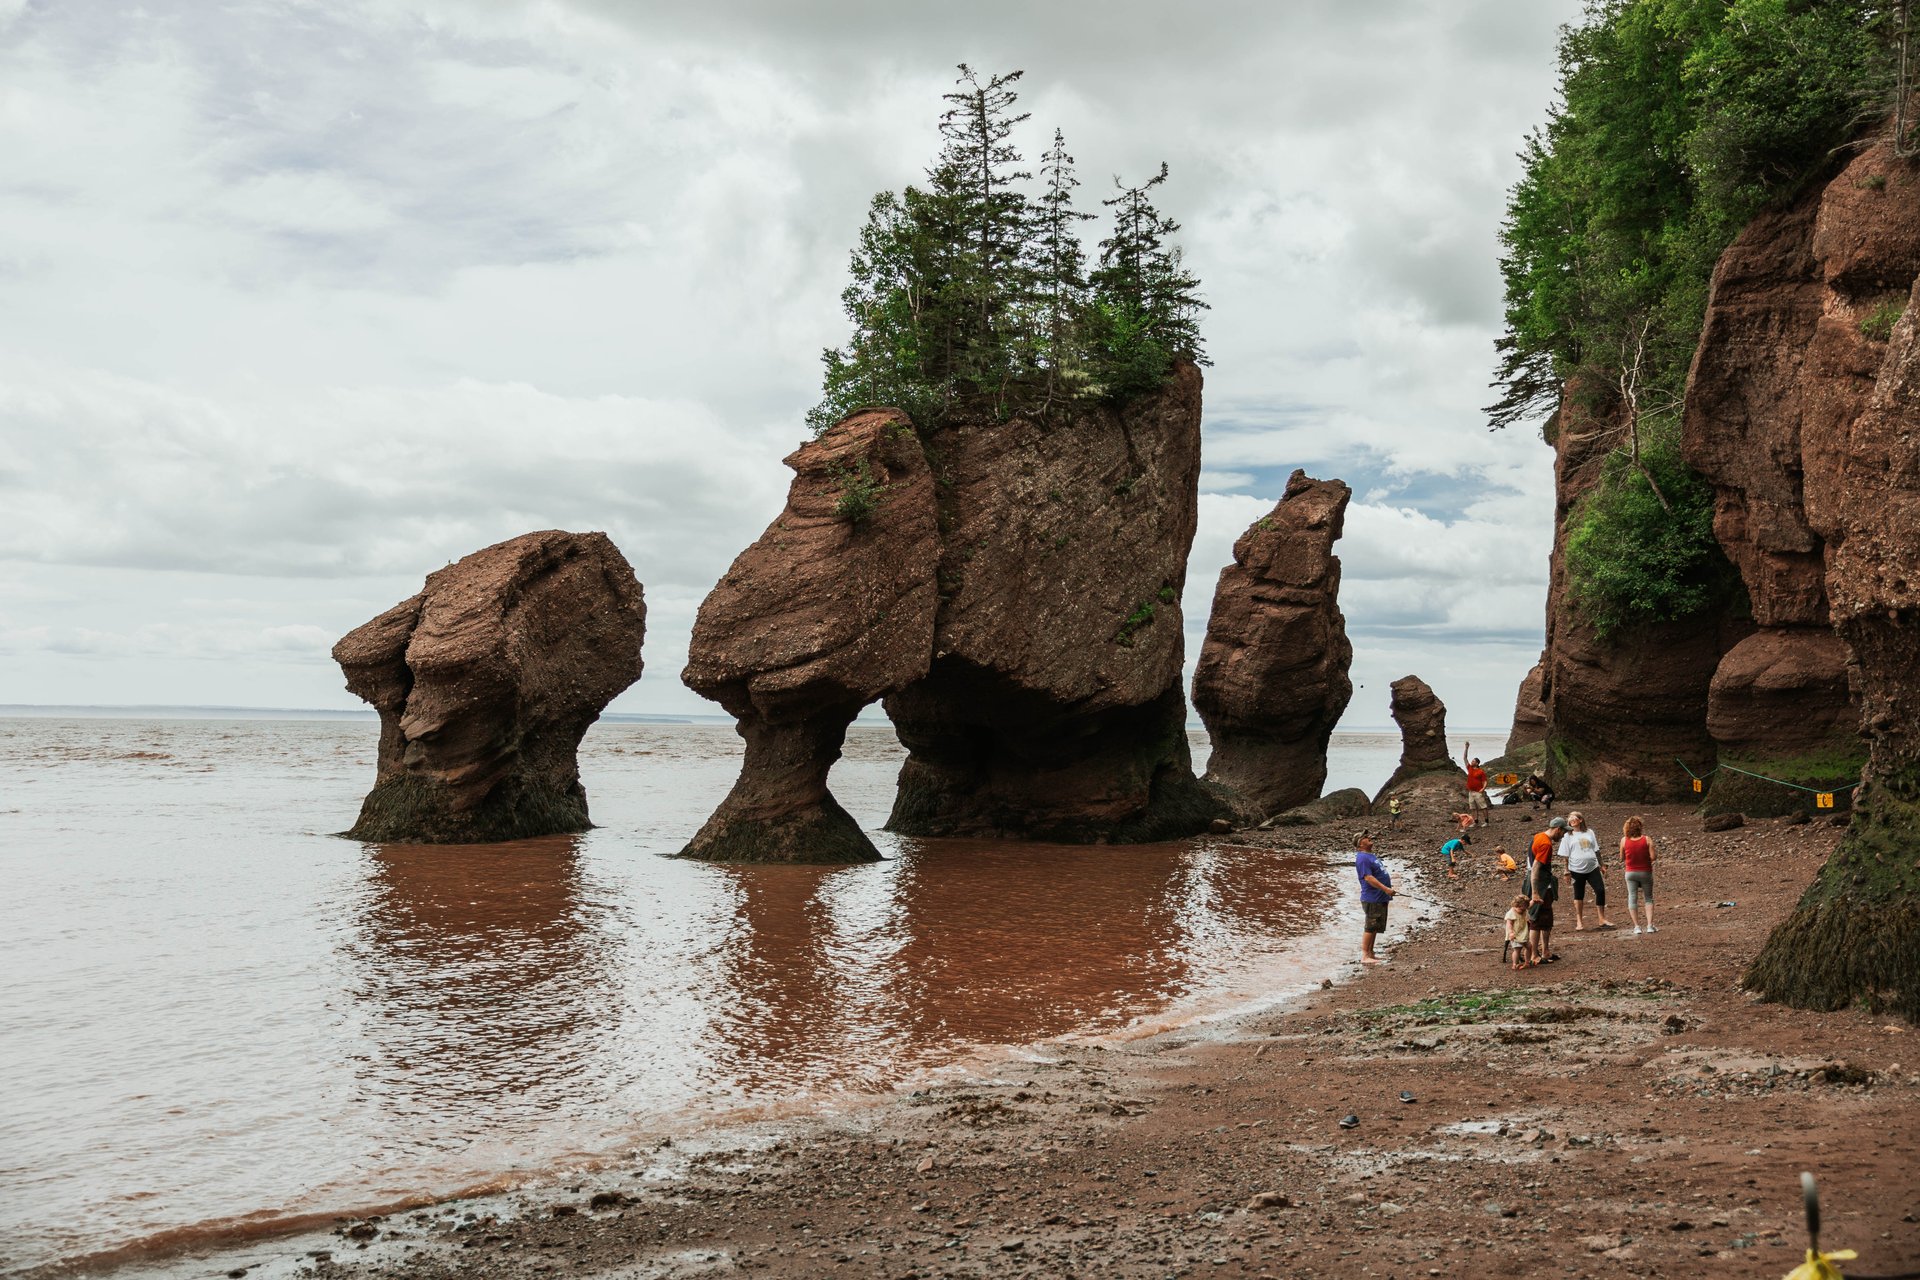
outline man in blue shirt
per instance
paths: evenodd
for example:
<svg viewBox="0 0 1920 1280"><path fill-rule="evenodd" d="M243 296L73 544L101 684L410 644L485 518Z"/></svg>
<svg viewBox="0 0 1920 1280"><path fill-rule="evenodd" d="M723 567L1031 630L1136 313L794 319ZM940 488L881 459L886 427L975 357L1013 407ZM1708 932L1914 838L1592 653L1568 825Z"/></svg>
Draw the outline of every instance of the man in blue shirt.
<svg viewBox="0 0 1920 1280"><path fill-rule="evenodd" d="M1396 893L1389 873L1373 852L1373 840L1363 833L1355 841L1355 866L1360 885L1360 896L1364 917L1362 945L1362 962L1366 964L1384 963L1374 953L1376 936L1385 931L1389 901Z"/></svg>

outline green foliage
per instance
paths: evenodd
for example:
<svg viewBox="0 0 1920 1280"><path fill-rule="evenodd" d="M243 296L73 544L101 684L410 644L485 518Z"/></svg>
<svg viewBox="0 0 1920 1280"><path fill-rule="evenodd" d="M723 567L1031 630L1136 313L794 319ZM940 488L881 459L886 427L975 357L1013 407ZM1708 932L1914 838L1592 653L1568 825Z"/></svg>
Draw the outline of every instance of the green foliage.
<svg viewBox="0 0 1920 1280"><path fill-rule="evenodd" d="M1644 357L1646 386L1677 398L1701 326L1711 272L1720 251L1766 201L1792 193L1859 124L1891 106L1888 6L1859 0L1593 0L1582 23L1564 30L1560 51L1561 105L1523 147L1524 175L1512 192L1502 236L1507 330L1499 341L1501 398L1489 411L1497 427L1550 411L1565 382L1582 372L1610 382L1637 352Z"/></svg>
<svg viewBox="0 0 1920 1280"><path fill-rule="evenodd" d="M835 507L835 515L858 528L866 523L877 510L884 497L886 485L875 477L867 459L861 458L853 467L837 466L833 472L840 491Z"/></svg>
<svg viewBox="0 0 1920 1280"><path fill-rule="evenodd" d="M1170 239L1179 226L1154 208L1151 192L1165 181L1168 170L1104 203L1115 211L1113 233L1101 243L1100 267L1089 275L1076 224L1093 216L1074 209L1075 165L1059 130L1041 160L1039 195L1030 197L1023 185L1033 180L1011 138L1027 115L1014 112L1019 71L982 80L966 65L938 125L943 147L921 184L875 196L850 261L850 281L841 298L854 330L847 344L824 352L823 398L808 417L817 433L862 405L896 405L925 428L961 412L1045 413L1079 399L1120 399L1164 384L1179 357L1205 362L1198 331L1199 286Z"/></svg>
<svg viewBox="0 0 1920 1280"><path fill-rule="evenodd" d="M1579 503L1567 520L1565 551L1571 597L1603 639L1631 625L1687 616L1728 601L1737 582L1712 533L1713 499L1711 488L1679 459L1678 425L1670 419L1649 431L1641 449L1642 472L1623 451L1610 456L1598 485Z"/></svg>
<svg viewBox="0 0 1920 1280"><path fill-rule="evenodd" d="M1137 631L1152 624L1156 613L1154 601L1144 601L1124 620L1114 637L1114 643L1124 647L1132 647Z"/></svg>
<svg viewBox="0 0 1920 1280"><path fill-rule="evenodd" d="M1882 301L1871 310L1859 321L1859 329L1862 335L1873 341L1882 342L1890 339L1894 328L1907 306L1906 295L1895 295Z"/></svg>

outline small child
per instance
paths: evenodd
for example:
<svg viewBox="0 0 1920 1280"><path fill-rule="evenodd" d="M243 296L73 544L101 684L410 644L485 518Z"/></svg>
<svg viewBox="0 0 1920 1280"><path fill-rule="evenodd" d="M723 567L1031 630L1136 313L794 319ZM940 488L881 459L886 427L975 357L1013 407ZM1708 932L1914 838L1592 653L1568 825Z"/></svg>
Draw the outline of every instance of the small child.
<svg viewBox="0 0 1920 1280"><path fill-rule="evenodd" d="M1497 860L1497 866L1503 880L1510 882L1517 869L1517 865L1503 845L1496 845L1493 850Z"/></svg>
<svg viewBox="0 0 1920 1280"><path fill-rule="evenodd" d="M1458 823L1461 835L1465 837L1478 822L1472 813L1453 813L1453 818Z"/></svg>
<svg viewBox="0 0 1920 1280"><path fill-rule="evenodd" d="M1397 829L1398 822L1402 811L1402 803L1400 797L1396 795L1390 798L1388 806L1390 818L1390 829Z"/></svg>
<svg viewBox="0 0 1920 1280"><path fill-rule="evenodd" d="M1456 858L1463 859L1465 854L1465 845L1462 838L1457 838L1446 841L1440 850L1446 860L1448 878L1457 878Z"/></svg>
<svg viewBox="0 0 1920 1280"><path fill-rule="evenodd" d="M1504 915L1506 939L1503 953L1510 969L1518 970L1526 966L1530 959L1530 944L1527 917L1528 897L1521 895L1514 898L1509 910Z"/></svg>

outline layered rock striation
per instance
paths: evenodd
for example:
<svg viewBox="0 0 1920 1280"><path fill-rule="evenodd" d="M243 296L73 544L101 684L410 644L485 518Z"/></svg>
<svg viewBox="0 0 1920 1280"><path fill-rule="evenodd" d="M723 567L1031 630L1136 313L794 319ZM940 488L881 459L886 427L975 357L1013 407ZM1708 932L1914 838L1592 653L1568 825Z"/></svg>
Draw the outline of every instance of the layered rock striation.
<svg viewBox="0 0 1920 1280"><path fill-rule="evenodd" d="M1545 694L1546 655L1543 651L1541 660L1529 669L1518 690L1512 727L1504 749L1507 754L1512 754L1524 747L1544 741L1550 732Z"/></svg>
<svg viewBox="0 0 1920 1280"><path fill-rule="evenodd" d="M826 776L841 752L846 729L861 708L925 675L937 600L936 575L941 550L932 474L910 420L893 410L870 410L843 421L784 460L795 473L783 513L735 561L698 610L683 681L733 714L746 747L742 773L726 799L684 850L687 855L718 861L847 862L879 858L869 838L831 795Z"/></svg>
<svg viewBox="0 0 1920 1280"><path fill-rule="evenodd" d="M381 723L376 780L348 837L384 842L459 843L495 841L585 830L591 825L575 756L580 740L607 703L639 678L646 616L642 590L625 558L602 533L535 532L483 549L429 575L421 592L346 635L333 649L350 691L376 707Z"/></svg>
<svg viewBox="0 0 1920 1280"><path fill-rule="evenodd" d="M1747 976L1747 983L1769 997L1824 1010L1859 1005L1893 1010L1920 1022L1920 279L1910 280L1902 315L1883 344L1875 386L1864 409L1835 441L1837 455L1808 510L1812 528L1824 540L1829 614L1851 653L1864 707L1863 725L1870 752L1850 829L1787 921L1776 930ZM1920 165L1881 154L1878 168L1866 169L1887 187L1920 194ZM1887 276L1866 276L1871 288L1885 289Z"/></svg>
<svg viewBox="0 0 1920 1280"><path fill-rule="evenodd" d="M1745 583L1758 632L1727 653L1712 683L1708 720L1725 762L1819 788L1844 786L1862 762L1857 700L1849 694L1844 648L1833 640L1827 586L1826 528L1847 499L1839 480L1849 463L1846 442L1875 392L1888 334L1877 327L1876 313L1888 321L1920 267L1920 185L1898 180L1904 167L1884 145L1867 148L1834 177L1793 203L1761 214L1736 239L1717 263L1702 339L1691 372L1683 422L1686 459L1715 486L1715 533ZM1805 796L1728 771L1715 779L1709 807L1766 814L1801 807Z"/></svg>
<svg viewBox="0 0 1920 1280"><path fill-rule="evenodd" d="M1138 841L1195 833L1229 811L1221 795L1193 777L1184 724L1180 595L1197 515L1201 381L1198 369L1182 364L1167 387L1118 406L1082 406L1054 421L961 419L922 433L891 409L857 413L788 459L797 472L787 508L702 605L685 681L734 713L749 747L739 784L684 852L713 859L843 861L875 856L871 845L826 790L826 776L855 712L880 697L907 752L888 828L907 834L999 836L1070 841Z"/></svg>
<svg viewBox="0 0 1920 1280"><path fill-rule="evenodd" d="M1226 786L1265 816L1316 800L1327 777L1327 744L1351 697L1351 650L1338 601L1340 563L1331 548L1341 534L1351 491L1341 480L1316 480L1296 469L1276 507L1245 531L1233 546L1233 563L1221 571L1193 685L1193 702L1213 745L1206 779Z"/></svg>

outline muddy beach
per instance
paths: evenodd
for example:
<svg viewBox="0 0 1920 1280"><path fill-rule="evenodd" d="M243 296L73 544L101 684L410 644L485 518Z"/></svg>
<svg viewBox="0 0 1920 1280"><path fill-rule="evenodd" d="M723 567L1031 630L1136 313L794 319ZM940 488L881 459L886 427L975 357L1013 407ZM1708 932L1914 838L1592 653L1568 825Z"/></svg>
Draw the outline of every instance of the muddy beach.
<svg viewBox="0 0 1920 1280"><path fill-rule="evenodd" d="M333 1233L204 1260L227 1274L299 1271L326 1277L852 1275L866 1276L1253 1275L1385 1276L1786 1274L1805 1249L1796 1182L1803 1168L1819 1175L1826 1204L1826 1248L1857 1248L1861 1273L1886 1274L1920 1267L1920 1051L1907 1024L1858 1012L1818 1014L1758 1003L1737 988L1738 975L1839 837L1831 825L1764 822L1710 834L1688 809L1647 810L1659 847L1659 933L1576 931L1563 902L1557 964L1515 974L1500 966L1497 913L1510 890L1491 869L1491 843L1519 844L1538 819L1502 813L1460 880L1446 880L1433 865L1442 825L1405 822L1383 842L1393 865L1420 867L1425 893L1451 907L1409 935L1415 904L1397 907L1386 940L1391 964L1347 977L1290 1008L1129 1042L1041 1044L986 1076L822 1118L672 1144L565 1187L338 1224ZM1319 846L1326 832L1249 834L1274 848ZM1596 830L1617 830L1626 808L1587 806Z"/></svg>

